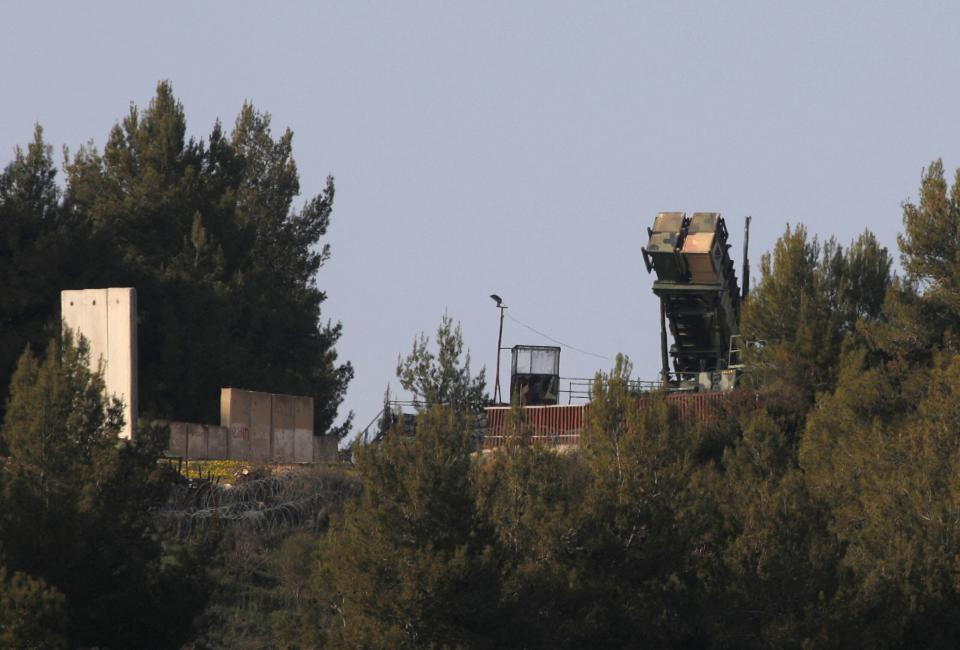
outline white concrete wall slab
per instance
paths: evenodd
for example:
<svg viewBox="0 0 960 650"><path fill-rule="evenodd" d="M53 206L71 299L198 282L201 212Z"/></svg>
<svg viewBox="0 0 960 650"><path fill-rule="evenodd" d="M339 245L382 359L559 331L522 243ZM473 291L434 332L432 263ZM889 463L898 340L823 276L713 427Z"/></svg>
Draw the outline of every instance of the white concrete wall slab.
<svg viewBox="0 0 960 650"><path fill-rule="evenodd" d="M132 288L110 288L102 289L67 290L61 292L61 310L63 326L86 338L90 351L90 366L92 370L103 369L107 394L121 399L124 404L124 425L119 436L127 438L132 437L138 413L137 394L137 318L136 291Z"/></svg>

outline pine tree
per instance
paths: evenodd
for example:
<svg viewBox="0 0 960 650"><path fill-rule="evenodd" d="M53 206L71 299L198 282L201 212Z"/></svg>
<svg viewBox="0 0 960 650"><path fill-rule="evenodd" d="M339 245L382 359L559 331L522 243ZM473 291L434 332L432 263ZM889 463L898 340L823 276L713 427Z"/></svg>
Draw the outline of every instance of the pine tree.
<svg viewBox="0 0 960 650"><path fill-rule="evenodd" d="M4 568L0 560L0 648L34 648L38 650L50 650L68 647L65 632L64 597L57 590L50 587L41 580L36 580L20 572L9 574Z"/></svg>
<svg viewBox="0 0 960 650"><path fill-rule="evenodd" d="M436 354L430 350L430 338L422 332L414 341L411 353L405 358L398 358L396 373L402 387L413 394L415 400L424 407L435 405L446 405L458 412L478 412L487 400L484 395L485 381L483 368L476 376L471 376L469 350L464 354L461 328L459 322L455 327L451 317L445 313L436 334Z"/></svg>
<svg viewBox="0 0 960 650"><path fill-rule="evenodd" d="M949 187L945 177L942 161L936 160L926 169L921 182L919 205L907 201L903 207L904 232L898 238L903 265L910 278L920 284L928 296L955 314L960 313L960 261L956 258L960 246L960 170L955 179L953 187Z"/></svg>
<svg viewBox="0 0 960 650"><path fill-rule="evenodd" d="M662 393L644 396L643 404L629 389L630 361L620 354L610 374L598 374L581 441L583 462L589 477L583 493L583 511L588 514L578 533L582 547L576 567L579 606L574 642L609 647L678 645L697 638L692 561L702 536L698 517L685 515L692 505L690 487L695 468L693 430L681 424Z"/></svg>
<svg viewBox="0 0 960 650"><path fill-rule="evenodd" d="M821 644L838 630L831 627L830 610L831 600L838 590L838 564L844 548L829 530L830 511L827 505L812 494L798 466L795 439L778 421L779 404L772 413L762 401L736 414L741 436L725 451L719 471L707 471L703 496L720 517L713 530L718 551L704 569L708 587L706 621L710 629L710 637L717 645L744 647L794 647Z"/></svg>
<svg viewBox="0 0 960 650"><path fill-rule="evenodd" d="M62 211L60 203L60 190L56 183L56 168L52 158L52 148L44 141L42 128L37 125L32 142L24 149L16 148L14 159L0 174L0 333L0 395L5 395L18 358L28 344L41 350L48 340L59 333L57 296L61 288L72 288L74 282L82 282L84 275L74 263L83 257L85 245L83 228ZM0 422L4 414L5 403L0 403Z"/></svg>
<svg viewBox="0 0 960 650"><path fill-rule="evenodd" d="M474 476L468 443L469 437L461 419L448 407L436 406L420 414L414 438L389 434L383 444L361 448L357 466L363 482L363 495L346 509L342 524L331 531L321 543L312 589L320 609L313 628L308 631L308 644L330 647L498 647L498 633L496 564L490 546L489 534L479 522L474 499Z"/></svg>
<svg viewBox="0 0 960 650"><path fill-rule="evenodd" d="M821 245L816 237L810 238L803 224L791 229L789 224L772 251L761 258L761 278L745 304L740 329L746 339L754 343L749 349L747 362L753 367L751 375L771 393L798 404L787 409L797 412L812 404L817 393L833 389L844 339L858 333L861 327L877 322L881 316L883 302L891 282L891 258L872 233L865 231L845 249L832 238Z"/></svg>
<svg viewBox="0 0 960 650"><path fill-rule="evenodd" d="M588 475L579 457L537 444L529 444L529 438L518 432L488 458L484 458L478 469L477 505L481 518L494 533L493 551L500 569L499 617L502 625L509 635L509 644L519 647L563 648L571 646L573 633L579 629L578 612L580 601L578 567L582 540L579 534L584 517L582 495L587 484Z"/></svg>
<svg viewBox="0 0 960 650"><path fill-rule="evenodd" d="M919 342L918 349L937 347L946 348L954 352L960 350L960 258L956 255L960 245L960 169L951 188L946 181L942 161L936 160L926 169L921 182L919 203L905 202L903 206L903 218L904 232L898 236L902 263L907 275L902 301L910 301L910 294L922 296L910 313L904 314L906 322L916 321L919 327L933 325L935 339Z"/></svg>
<svg viewBox="0 0 960 650"><path fill-rule="evenodd" d="M69 164L64 210L91 226L97 254L91 270L98 286L135 286L139 292L141 408L148 415L198 421L216 421L216 391L228 384L266 391L311 395L315 398L315 432L330 432L352 372L350 364L337 364L336 346L341 325L321 322L321 306L326 296L316 285L316 274L330 255L329 245L321 242L329 226L334 194L333 178L328 178L323 192L296 209L293 204L300 192L298 171L292 155L292 132L273 138L270 116L245 103L230 135L217 122L207 142L186 138L186 114L168 82L161 82L150 105L143 112L135 107L112 130L102 153L91 146L80 149Z"/></svg>
<svg viewBox="0 0 960 650"><path fill-rule="evenodd" d="M170 549L160 542L154 519L156 510L165 502L172 482L172 470L156 463L169 433L159 430L140 430L132 442L116 439L123 417L118 403L104 399L102 377L88 369L88 352L82 340L76 347L66 331L62 347L51 343L42 362L28 351L20 358L0 436L9 453L0 471L0 541L8 570L42 580L64 595L70 646L137 647L175 647L189 632L194 611L203 603L205 577L194 548Z"/></svg>

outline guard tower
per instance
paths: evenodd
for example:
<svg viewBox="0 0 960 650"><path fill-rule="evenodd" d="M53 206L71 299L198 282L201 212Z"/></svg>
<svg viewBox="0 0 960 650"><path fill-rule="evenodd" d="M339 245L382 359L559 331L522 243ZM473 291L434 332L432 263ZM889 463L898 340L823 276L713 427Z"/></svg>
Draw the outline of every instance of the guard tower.
<svg viewBox="0 0 960 650"><path fill-rule="evenodd" d="M521 406L545 406L558 404L559 390L559 369L560 347L517 345L512 348L511 383L511 399L518 398Z"/></svg>
<svg viewBox="0 0 960 650"><path fill-rule="evenodd" d="M656 273L653 291L661 301L661 341L664 384L671 381L668 354L671 359L676 379L697 379L704 385L704 372L708 378L726 369L731 337L738 334L741 298L733 263L729 255L728 232L721 214L712 212L696 212L689 219L684 212L661 212L656 217L653 228L648 229L649 242L642 250L647 271ZM667 349L666 322L668 320L674 344Z"/></svg>

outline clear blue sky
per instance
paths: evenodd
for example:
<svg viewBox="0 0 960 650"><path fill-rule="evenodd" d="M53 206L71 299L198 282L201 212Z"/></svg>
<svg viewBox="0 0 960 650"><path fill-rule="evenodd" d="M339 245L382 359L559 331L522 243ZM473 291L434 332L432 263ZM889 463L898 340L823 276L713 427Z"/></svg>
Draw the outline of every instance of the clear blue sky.
<svg viewBox="0 0 960 650"><path fill-rule="evenodd" d="M0 161L7 162L38 121L55 147L103 141L131 102L145 106L160 79L170 79L186 110L190 133L205 138L217 116L231 125L244 99L273 114L275 131L291 127L305 197L319 191L328 172L337 178L337 198L329 238L334 255L317 280L329 296L323 314L345 325L339 351L357 370L344 407L356 410L359 426L374 416L399 354L408 351L415 333L435 330L445 309L461 322L476 367L486 364L491 387L498 313L487 294L500 293L516 318L575 346L607 356L627 352L641 377L654 378L658 367L658 308L640 257L647 227L658 210L719 211L728 219L739 269L743 215L753 215L751 246L755 263L790 221L847 242L868 226L893 251L904 199L916 197L922 168L939 156L950 171L960 164L960 45L960 4L945 2L627 2L341 2L24 3L0 0ZM608 362L567 349L561 356L562 376L588 376ZM549 342L507 320L504 344Z"/></svg>

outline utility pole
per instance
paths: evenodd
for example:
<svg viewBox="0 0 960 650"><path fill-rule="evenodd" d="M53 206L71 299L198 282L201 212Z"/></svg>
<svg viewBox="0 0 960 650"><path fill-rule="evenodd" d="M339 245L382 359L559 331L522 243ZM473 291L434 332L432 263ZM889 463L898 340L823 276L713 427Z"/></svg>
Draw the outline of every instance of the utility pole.
<svg viewBox="0 0 960 650"><path fill-rule="evenodd" d="M494 395L494 402L499 405L502 401L500 378L500 359L502 348L502 337L504 313L507 306L503 304L502 299L496 294L489 295L496 303L500 311L499 327L496 362L496 371Z"/></svg>
<svg viewBox="0 0 960 650"><path fill-rule="evenodd" d="M751 220L751 216L745 216L743 256L743 273L742 298L746 298L748 296L750 288L750 269L748 257L749 233L750 224Z"/></svg>

